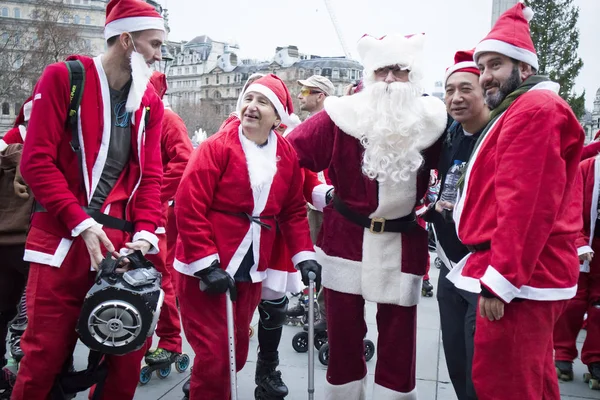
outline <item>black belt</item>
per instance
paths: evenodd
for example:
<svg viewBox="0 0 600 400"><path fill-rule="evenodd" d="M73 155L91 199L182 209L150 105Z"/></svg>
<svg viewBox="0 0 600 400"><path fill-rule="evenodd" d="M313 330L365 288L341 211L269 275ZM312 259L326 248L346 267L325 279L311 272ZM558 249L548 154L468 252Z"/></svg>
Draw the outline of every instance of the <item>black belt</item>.
<svg viewBox="0 0 600 400"><path fill-rule="evenodd" d="M87 214L97 222L102 225L113 229L120 230L125 232L134 233L134 226L132 222L122 219L111 216L103 213L99 210L86 207L81 207ZM40 203L36 202L35 205L34 212L48 212Z"/></svg>
<svg viewBox="0 0 600 400"><path fill-rule="evenodd" d="M400 218L389 220L377 217L371 218L355 212L348 207L339 197L334 195L333 202L334 209L347 219L350 221L367 229L372 233L393 232L397 233L402 232L407 232L417 226L416 215L413 210L409 215Z"/></svg>
<svg viewBox="0 0 600 400"><path fill-rule="evenodd" d="M472 253L489 250L491 249L491 241L487 241L489 242L486 242L474 245L466 245L466 248Z"/></svg>
<svg viewBox="0 0 600 400"><path fill-rule="evenodd" d="M249 219L251 223L256 223L262 227L270 230L271 226L266 223L261 221L261 219L275 219L275 216L254 216L250 214L242 212L231 212L222 210L214 209L213 207L212 211L214 211L225 214L230 215L236 216Z"/></svg>

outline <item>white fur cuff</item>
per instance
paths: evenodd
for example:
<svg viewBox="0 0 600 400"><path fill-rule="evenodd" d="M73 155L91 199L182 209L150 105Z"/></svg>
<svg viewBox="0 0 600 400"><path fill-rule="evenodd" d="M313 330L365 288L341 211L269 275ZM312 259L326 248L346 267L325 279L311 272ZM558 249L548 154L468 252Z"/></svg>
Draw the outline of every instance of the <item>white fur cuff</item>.
<svg viewBox="0 0 600 400"><path fill-rule="evenodd" d="M340 385L333 385L326 381L325 388L325 400L365 400L366 398L367 375L360 380L354 381Z"/></svg>
<svg viewBox="0 0 600 400"><path fill-rule="evenodd" d="M375 383L373 389L373 399L382 400L418 400L417 393L417 389L415 388L410 392L406 393L398 392L387 388L382 386Z"/></svg>
<svg viewBox="0 0 600 400"><path fill-rule="evenodd" d="M134 242L138 240L145 240L150 243L152 247L148 252L148 254L158 254L159 250L158 237L154 234L150 232L143 230L142 231L135 233L133 237L132 242Z"/></svg>

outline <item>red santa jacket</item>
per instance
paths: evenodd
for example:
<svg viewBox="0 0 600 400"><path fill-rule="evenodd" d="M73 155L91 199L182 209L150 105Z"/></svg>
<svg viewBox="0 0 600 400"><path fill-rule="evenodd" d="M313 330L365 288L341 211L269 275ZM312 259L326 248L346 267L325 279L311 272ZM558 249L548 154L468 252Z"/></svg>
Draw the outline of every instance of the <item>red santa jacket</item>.
<svg viewBox="0 0 600 400"><path fill-rule="evenodd" d="M581 184L578 169L584 136L582 128L566 102L555 93L550 82L544 82L517 98L492 127L480 145L474 151L465 176L465 187L454 212L459 237L464 244L471 246L491 241L491 250L470 254L454 268L448 276L459 288L475 292L480 290L480 283L505 302L510 302L514 297L535 300L552 300L567 299L575 296L579 267L575 241L582 225Z"/></svg>
<svg viewBox="0 0 600 400"><path fill-rule="evenodd" d="M214 260L219 260L222 267L234 276L252 244L255 263L250 272L253 282L264 281L276 233L276 220L295 264L308 259L314 259L314 252L310 238L305 203L302 192L302 176L293 148L279 135L272 132L264 149L266 155L277 159L277 170L270 184L266 184L261 191L253 190L250 183L249 168L255 168L247 162L246 151L243 146L239 119L226 125L224 130L220 131L203 142L193 154L184 173L175 201L175 212L179 234L174 265L179 272L190 275L211 265ZM264 228L243 214L251 216L271 228Z"/></svg>
<svg viewBox="0 0 600 400"><path fill-rule="evenodd" d="M579 168L583 185L583 227L578 236L576 241L576 245L579 255L591 252L600 252L599 239L594 236L598 217L598 207L600 183L600 155L596 155L596 157L587 159L581 162ZM590 273L590 263L587 261L581 264L580 271Z"/></svg>
<svg viewBox="0 0 600 400"><path fill-rule="evenodd" d="M89 217L81 206L87 206L96 188L106 160L111 130L110 91L100 56L93 59L81 56L76 56L84 65L86 73L85 85L79 113L79 137L82 150L83 166L79 165L77 157L70 145L72 133L65 123L70 99L70 88L68 71L64 63L52 64L46 68L34 91L34 109L41 112L33 112L29 123L27 140L24 146L21 167L23 177L30 187L36 199L47 211L34 213L26 245L25 260L55 266L61 265L73 241L90 223ZM160 217L160 188L162 176L160 154L160 131L163 112L163 105L152 89L147 88L142 98L140 108L133 114L131 124L131 158L105 202L101 211L133 222L135 231L133 239L145 238L158 250L158 240L154 234ZM126 233L105 227L108 236L116 247L122 246L126 240L131 240ZM149 119L147 127L144 120L149 112Z"/></svg>
<svg viewBox="0 0 600 400"><path fill-rule="evenodd" d="M594 141L584 147L582 152L581 159L582 161L587 159L593 157L597 156L600 152L600 141Z"/></svg>
<svg viewBox="0 0 600 400"><path fill-rule="evenodd" d="M443 103L437 99L422 97L424 113L421 117L421 134L424 146L422 150L425 164L409 181L394 187L382 185L364 175L361 170L364 149L359 140L360 132L353 132L353 121L358 115L332 100L360 102L360 94L344 98L327 98L324 110L312 116L291 132L288 138L298 154L301 166L316 172L328 169L328 175L335 189L335 194L352 210L365 216L393 219L409 215L426 192L431 169L436 167L440 146L438 139L444 131L447 115ZM417 304L420 296L422 278L425 273L428 255L427 232L422 227L415 227L410 233L374 233L350 221L329 205L323 209L324 217L316 246L318 259L323 267L323 285L328 288L345 293L361 295L367 300L383 303L411 306Z"/></svg>

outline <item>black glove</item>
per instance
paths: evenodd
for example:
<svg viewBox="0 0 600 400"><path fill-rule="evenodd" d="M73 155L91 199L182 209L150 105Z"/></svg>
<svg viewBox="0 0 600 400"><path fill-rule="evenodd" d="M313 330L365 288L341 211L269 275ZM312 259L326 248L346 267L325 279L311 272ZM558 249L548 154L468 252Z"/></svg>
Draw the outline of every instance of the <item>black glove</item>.
<svg viewBox="0 0 600 400"><path fill-rule="evenodd" d="M334 188L330 188L326 193L325 198L326 205L328 205L332 202L334 195Z"/></svg>
<svg viewBox="0 0 600 400"><path fill-rule="evenodd" d="M234 279L224 270L220 266L220 262L215 260L209 267L199 271L193 275L201 279L200 289L210 294L217 294L226 293L229 289L232 301L235 301L237 296L236 288Z"/></svg>
<svg viewBox="0 0 600 400"><path fill-rule="evenodd" d="M297 268L301 273L303 283L307 286L309 285L309 280L308 273L312 271L316 275L315 280L317 293L320 289L321 283L321 265L314 260L306 260L301 262L297 266Z"/></svg>

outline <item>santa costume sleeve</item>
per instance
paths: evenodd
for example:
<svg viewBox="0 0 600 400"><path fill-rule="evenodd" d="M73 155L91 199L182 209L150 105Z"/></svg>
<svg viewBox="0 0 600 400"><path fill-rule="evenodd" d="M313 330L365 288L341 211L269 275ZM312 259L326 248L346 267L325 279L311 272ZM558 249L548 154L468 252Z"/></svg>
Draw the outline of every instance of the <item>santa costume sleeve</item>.
<svg viewBox="0 0 600 400"><path fill-rule="evenodd" d="M57 167L58 151L58 145L62 140L64 134L67 112L69 104L69 77L67 69L64 63L49 65L44 71L34 90L34 107L42 112L33 113L29 122L27 139L24 145L21 163L21 172L24 179L28 184L37 200L47 211L61 220L70 231L74 229L89 217L81 207L76 197L69 189L65 176Z"/></svg>
<svg viewBox="0 0 600 400"><path fill-rule="evenodd" d="M508 109L496 147L498 158L495 175L495 186L497 206L497 227L492 234L490 263L480 281L483 287L505 302L509 302L518 295L521 287L529 282L542 251L549 238L567 189L571 183L567 181L567 164L563 154L573 154L578 143L569 125L568 110L562 108L554 98L546 97L538 98L538 105L526 104L520 98L521 107L517 113ZM568 211L581 213L581 208L576 207ZM564 148L572 144L574 148ZM576 156L580 156L580 148Z"/></svg>
<svg viewBox="0 0 600 400"><path fill-rule="evenodd" d="M150 94L151 104L149 108L150 116L148 123L145 127L145 140L143 144L144 157L142 175L132 208L131 217L134 227L135 233L133 237L133 241L144 239L151 243L153 246L152 252L158 252L158 239L154 233L160 221L161 215L161 210L160 193L162 181L162 164L160 146L161 130L164 108L162 103L155 94L152 89L147 89L146 95Z"/></svg>
<svg viewBox="0 0 600 400"><path fill-rule="evenodd" d="M165 110L163 121L163 129L162 146L168 159L164 173L161 194L161 202L163 203L174 199L178 187L182 176L193 150L192 144L188 136L188 132L182 119L176 114L169 110Z"/></svg>
<svg viewBox="0 0 600 400"><path fill-rule="evenodd" d="M222 149L215 140L210 140L202 143L192 156L184 173L175 198L175 212L179 237L176 252L175 267L181 272L191 275L210 266L213 261L219 261L218 251L213 239L212 225L206 216L212 203L214 192L217 186L222 170Z"/></svg>
<svg viewBox="0 0 600 400"><path fill-rule="evenodd" d="M594 157L600 153L600 141L596 141L589 144L583 148L581 159L582 161L590 158Z"/></svg>
<svg viewBox="0 0 600 400"><path fill-rule="evenodd" d="M592 158L588 158L587 160L582 161L579 168L583 189L582 203L583 205L583 226L576 240L576 246L578 250L578 256L587 253L593 253L593 250L590 246L591 222L591 199L586 197L593 193L593 187L595 179L594 172L595 164L596 160Z"/></svg>
<svg viewBox="0 0 600 400"><path fill-rule="evenodd" d="M278 217L278 224L286 245L292 257L292 261L295 267L301 262L307 260L315 260L315 255L313 245L311 240L308 222L306 212L306 203L304 199L302 187L302 174L298 164L294 159L292 180L288 194L279 216Z"/></svg>
<svg viewBox="0 0 600 400"><path fill-rule="evenodd" d="M332 156L334 141L334 132L336 127L326 111L321 111L304 122L294 129L286 138L296 150L301 167L316 172L322 171L329 167Z"/></svg>
<svg viewBox="0 0 600 400"><path fill-rule="evenodd" d="M320 182L318 174L305 168L302 171L304 175L304 194L305 200L313 205L318 211L322 211L327 204L327 193L334 188L333 186Z"/></svg>

